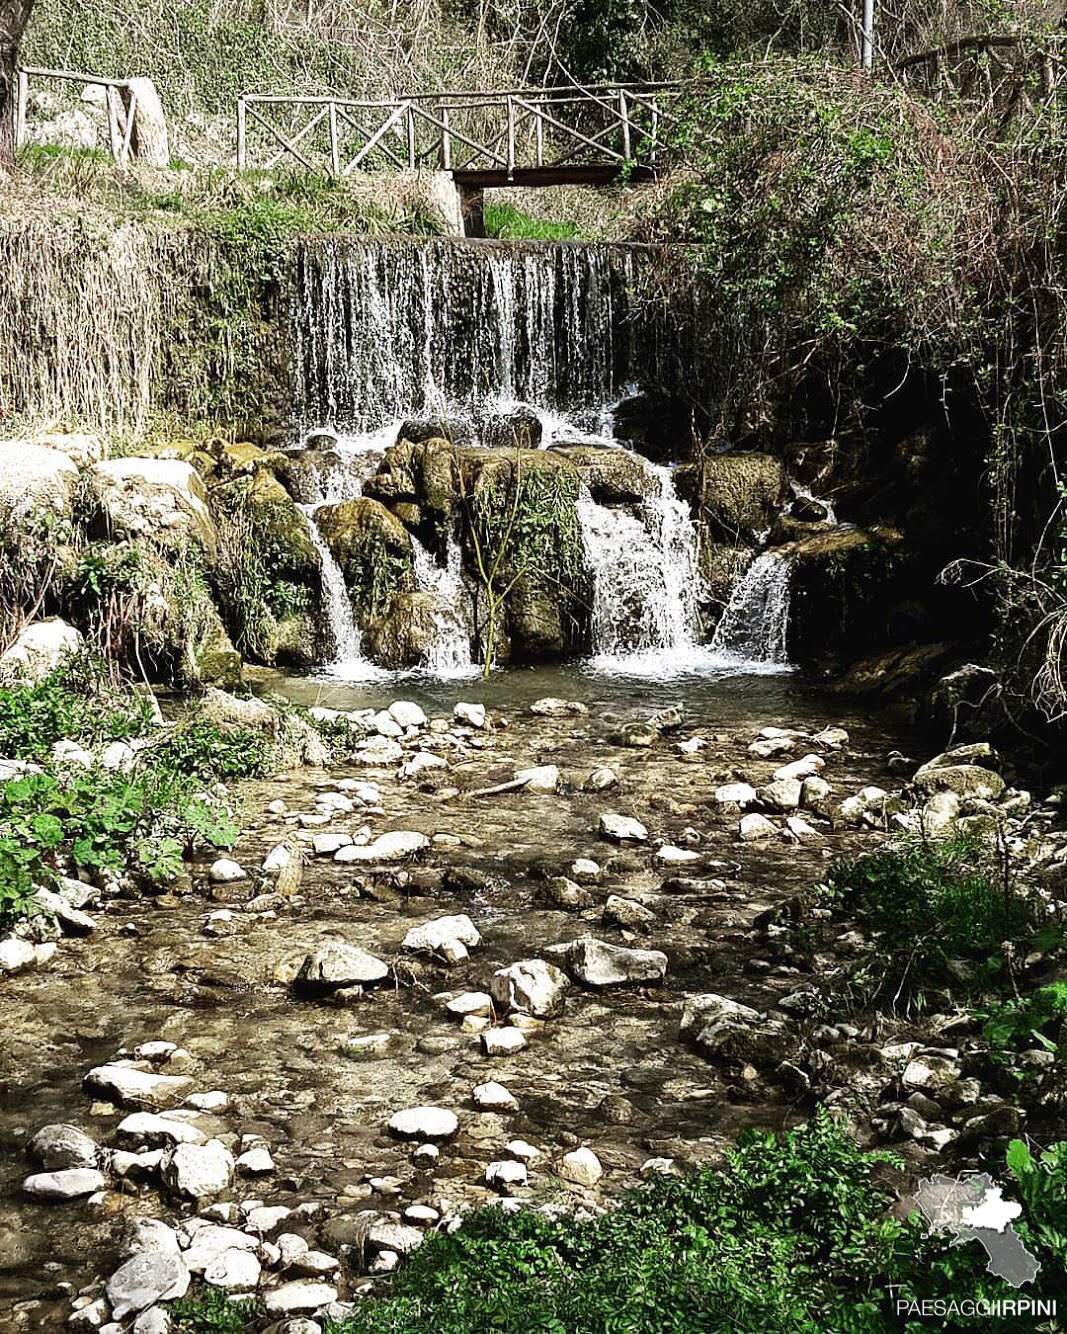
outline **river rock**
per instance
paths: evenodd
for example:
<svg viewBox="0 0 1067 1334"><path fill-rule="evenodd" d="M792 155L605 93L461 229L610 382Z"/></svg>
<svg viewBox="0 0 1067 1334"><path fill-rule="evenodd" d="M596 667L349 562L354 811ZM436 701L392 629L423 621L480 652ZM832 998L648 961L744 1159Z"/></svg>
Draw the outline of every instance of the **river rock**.
<svg viewBox="0 0 1067 1334"><path fill-rule="evenodd" d="M758 790L759 801L767 809L783 813L793 811L799 808L802 798L802 782L797 778L775 779Z"/></svg>
<svg viewBox="0 0 1067 1334"><path fill-rule="evenodd" d="M24 1179L23 1186L25 1193L36 1199L53 1202L66 1201L89 1195L105 1188L108 1179L99 1171L89 1168L68 1168L57 1171L33 1174Z"/></svg>
<svg viewBox="0 0 1067 1334"><path fill-rule="evenodd" d="M248 1292L254 1289L259 1282L261 1274L260 1260L249 1250L232 1248L225 1251L204 1268L203 1275L205 1282L224 1291Z"/></svg>
<svg viewBox="0 0 1067 1334"><path fill-rule="evenodd" d="M175 1194L194 1201L209 1200L226 1190L232 1184L234 1172L234 1159L229 1150L216 1138L202 1145L180 1143L166 1152L161 1163L161 1172L164 1183Z"/></svg>
<svg viewBox="0 0 1067 1334"><path fill-rule="evenodd" d="M27 625L20 633L13 644L0 657L0 684L19 682L37 684L51 674L67 658L80 652L84 642L82 634L60 618L53 617Z"/></svg>
<svg viewBox="0 0 1067 1334"><path fill-rule="evenodd" d="M168 1075L140 1069L132 1065L116 1062L90 1069L82 1082L87 1093L133 1110L161 1110L174 1105L188 1089L192 1081L188 1076Z"/></svg>
<svg viewBox="0 0 1067 1334"><path fill-rule="evenodd" d="M263 1306L268 1314L282 1316L305 1312L313 1312L336 1301L338 1296L337 1289L331 1285L306 1279L300 1279L285 1283L263 1295Z"/></svg>
<svg viewBox="0 0 1067 1334"><path fill-rule="evenodd" d="M485 1173L486 1184L504 1194L508 1194L527 1185L528 1177L528 1170L525 1163L511 1159L492 1161L487 1167Z"/></svg>
<svg viewBox="0 0 1067 1334"><path fill-rule="evenodd" d="M776 826L764 815L754 812L743 815L739 824L739 835L742 841L749 842L759 841L777 836Z"/></svg>
<svg viewBox="0 0 1067 1334"><path fill-rule="evenodd" d="M427 751L419 751L407 761L401 765L398 771L398 777L402 780L416 779L428 772L447 768L447 761L440 755Z"/></svg>
<svg viewBox="0 0 1067 1334"><path fill-rule="evenodd" d="M400 761L403 755L403 747L396 741L387 737L375 736L360 746L354 755L354 761L369 767L389 767Z"/></svg>
<svg viewBox="0 0 1067 1334"><path fill-rule="evenodd" d="M471 1016L481 1018L490 1018L492 1014L492 998L488 993L474 992L466 992L448 1001L445 1007L447 1012L452 1016L461 1020Z"/></svg>
<svg viewBox="0 0 1067 1334"><path fill-rule="evenodd" d="M294 988L312 991L330 991L345 987L367 985L382 981L389 976L389 966L361 948L340 940L326 940L305 957L294 980Z"/></svg>
<svg viewBox="0 0 1067 1334"><path fill-rule="evenodd" d="M599 821L599 832L601 837L612 842L620 843L628 841L641 842L648 841L648 832L645 826L634 818L611 812L601 814Z"/></svg>
<svg viewBox="0 0 1067 1334"><path fill-rule="evenodd" d="M453 708L453 717L456 722L481 730L485 728L487 717L485 705L480 703L474 703L458 702Z"/></svg>
<svg viewBox="0 0 1067 1334"><path fill-rule="evenodd" d="M636 900L610 894L604 906L603 920L606 924L619 926L623 928L641 930L651 926L656 922L656 915L643 904Z"/></svg>
<svg viewBox="0 0 1067 1334"><path fill-rule="evenodd" d="M565 961L565 966L574 978L583 985L597 989L632 984L642 985L662 981L667 971L667 957L662 951L631 949L613 945L586 935L568 944L552 947L552 952Z"/></svg>
<svg viewBox="0 0 1067 1334"><path fill-rule="evenodd" d="M31 942L12 935L0 940L0 975L14 975L32 967L38 962L37 951Z"/></svg>
<svg viewBox="0 0 1067 1334"><path fill-rule="evenodd" d="M208 877L211 882L220 884L233 883L247 878L247 874L241 866L230 858L220 858L213 862L208 872Z"/></svg>
<svg viewBox="0 0 1067 1334"><path fill-rule="evenodd" d="M388 1129L396 1137L407 1140L416 1140L421 1143L433 1143L447 1140L456 1134L459 1124L457 1116L448 1109L431 1106L419 1106L396 1112L389 1121Z"/></svg>
<svg viewBox="0 0 1067 1334"><path fill-rule="evenodd" d="M78 466L65 452L42 443L32 443L21 440L1 440L0 445L0 521L15 528L27 520L51 513L57 515L68 513L78 476Z"/></svg>
<svg viewBox="0 0 1067 1334"><path fill-rule="evenodd" d="M468 957L468 949L476 947L481 941L480 934L468 916L461 914L437 919L409 929L402 942L403 948L418 952L438 953L449 963L458 963Z"/></svg>
<svg viewBox="0 0 1067 1334"><path fill-rule="evenodd" d="M428 722L427 714L418 704L408 701L394 701L390 706L388 712L395 722L404 729L411 728L424 728Z"/></svg>
<svg viewBox="0 0 1067 1334"><path fill-rule="evenodd" d="M119 1123L116 1132L119 1138L128 1142L156 1147L182 1143L203 1144L207 1137L191 1123L147 1112L135 1112L126 1117Z"/></svg>
<svg viewBox="0 0 1067 1334"><path fill-rule="evenodd" d="M380 835L370 843L363 845L348 845L339 850L334 859L338 862L393 862L405 860L430 846L430 839L424 834L414 831L401 830L388 832Z"/></svg>
<svg viewBox="0 0 1067 1334"><path fill-rule="evenodd" d="M814 754L810 754L784 765L774 771L773 778L776 783L782 780L801 780L818 774L825 766L825 762L822 757Z"/></svg>
<svg viewBox="0 0 1067 1334"><path fill-rule="evenodd" d="M890 812L890 805L894 800L886 790L875 785L868 785L855 794L842 801L838 809L838 818L841 823L852 826L863 824L877 828L884 828Z"/></svg>
<svg viewBox="0 0 1067 1334"><path fill-rule="evenodd" d="M563 1179L587 1188L595 1187L603 1175L603 1167L594 1152L588 1148L583 1146L563 1156L558 1170Z"/></svg>
<svg viewBox="0 0 1067 1334"><path fill-rule="evenodd" d="M743 782L737 782L719 786L715 791L714 797L717 804L722 805L735 805L743 807L753 804L757 799L757 790L750 784Z"/></svg>
<svg viewBox="0 0 1067 1334"><path fill-rule="evenodd" d="M554 765L544 765L516 771L514 781L524 783L526 792L553 794L558 791L561 780L560 770Z"/></svg>
<svg viewBox="0 0 1067 1334"><path fill-rule="evenodd" d="M560 969L542 959L535 958L520 961L496 971L490 983L492 998L503 1007L524 1012L538 1018L552 1017L561 1009L565 994L570 985L568 978Z"/></svg>
<svg viewBox="0 0 1067 1334"><path fill-rule="evenodd" d="M501 1112L513 1112L518 1110L519 1104L517 1100L506 1087L495 1081L491 1081L478 1085L473 1089L472 1096L475 1105L480 1111Z"/></svg>
<svg viewBox="0 0 1067 1334"><path fill-rule="evenodd" d="M78 1128L68 1124L49 1124L37 1131L27 1146L28 1153L48 1171L76 1168L95 1168L99 1159L100 1149L94 1140Z"/></svg>
<svg viewBox="0 0 1067 1334"><path fill-rule="evenodd" d="M189 1270L180 1256L161 1252L144 1252L127 1260L110 1277L106 1286L106 1293L115 1320L120 1320L150 1308L159 1302L182 1299L188 1289L190 1280Z"/></svg>
<svg viewBox="0 0 1067 1334"><path fill-rule="evenodd" d="M790 1032L781 1021L771 1020L750 1007L716 994L692 996L685 1003L680 1025L680 1037L693 1043L706 1057L734 1062L749 1062L758 1067L777 1066L788 1054L793 1042Z"/></svg>
<svg viewBox="0 0 1067 1334"><path fill-rule="evenodd" d="M1006 785L1004 779L992 770L969 764L955 765L924 765L915 773L914 782L919 791L930 794L941 791L951 791L962 800L997 800L1003 795Z"/></svg>
<svg viewBox="0 0 1067 1334"><path fill-rule="evenodd" d="M583 715L588 713L588 707L579 701L565 700L555 697L544 697L534 702L530 707L530 712L538 716L551 717L561 717Z"/></svg>
<svg viewBox="0 0 1067 1334"><path fill-rule="evenodd" d="M147 1252L179 1253L180 1246L177 1232L162 1220L150 1217L137 1217L126 1220L120 1246L120 1255L125 1259L135 1255Z"/></svg>
<svg viewBox="0 0 1067 1334"><path fill-rule="evenodd" d="M128 457L99 462L90 469L90 476L111 532L134 537L147 536L160 545L183 546L193 539L212 560L217 548L217 530L206 503L207 494L202 480L190 463L174 459Z"/></svg>
<svg viewBox="0 0 1067 1334"><path fill-rule="evenodd" d="M512 1055L528 1046L524 1033L517 1028L511 1027L486 1029L481 1035L482 1048L486 1055L492 1057L502 1057Z"/></svg>

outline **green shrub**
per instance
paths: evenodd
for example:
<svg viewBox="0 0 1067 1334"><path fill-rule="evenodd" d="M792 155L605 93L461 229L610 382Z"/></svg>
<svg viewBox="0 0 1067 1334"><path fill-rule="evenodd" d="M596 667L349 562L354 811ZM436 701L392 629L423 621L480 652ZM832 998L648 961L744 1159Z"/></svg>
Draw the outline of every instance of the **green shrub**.
<svg viewBox="0 0 1067 1334"><path fill-rule="evenodd" d="M174 1328L187 1334L239 1334L263 1328L267 1322L264 1318L263 1309L257 1302L250 1300L233 1300L216 1288L206 1288L202 1295L175 1302L167 1308L172 1318Z"/></svg>
<svg viewBox="0 0 1067 1334"><path fill-rule="evenodd" d="M87 746L115 740L125 740L143 733L152 722L152 709L147 699L140 695L111 688L99 663L88 655L72 658L36 685L15 685L0 688L0 756L35 761L47 760L56 741L67 738Z"/></svg>
<svg viewBox="0 0 1067 1334"><path fill-rule="evenodd" d="M46 773L28 775L0 785L0 899L17 906L37 887L52 885L61 869L93 873L132 870L151 883L165 882L180 873L183 858L199 841L218 847L232 846L238 831L227 809L200 792L191 778L158 765L129 776L101 769L83 770L61 779Z"/></svg>
<svg viewBox="0 0 1067 1334"><path fill-rule="evenodd" d="M1067 982L1059 981L1039 988L1030 995L1017 997L989 1006L984 1015L983 1036L995 1052L1015 1052L1035 1045L1050 1051L1057 1051L1056 1037L1067 1020Z"/></svg>
<svg viewBox="0 0 1067 1334"><path fill-rule="evenodd" d="M195 719L179 726L154 752L154 761L181 774L207 779L239 779L264 775L269 765L271 750L269 742L263 732L248 728L221 729L209 721Z"/></svg>
<svg viewBox="0 0 1067 1334"><path fill-rule="evenodd" d="M847 911L874 940L874 953L853 975L854 1000L860 1004L886 1004L906 1010L923 1006L933 994L953 993L965 996L1004 986L1010 979L1005 944L1030 934L1037 922L1036 905L1013 891L1011 881L982 845L958 836L945 841L899 840L866 855L833 865L826 888L831 898Z"/></svg>
<svg viewBox="0 0 1067 1334"><path fill-rule="evenodd" d="M532 216L509 204L495 203L486 205L484 212L484 223L486 235L494 238L557 241L576 239L579 234L575 226L566 222L556 222Z"/></svg>

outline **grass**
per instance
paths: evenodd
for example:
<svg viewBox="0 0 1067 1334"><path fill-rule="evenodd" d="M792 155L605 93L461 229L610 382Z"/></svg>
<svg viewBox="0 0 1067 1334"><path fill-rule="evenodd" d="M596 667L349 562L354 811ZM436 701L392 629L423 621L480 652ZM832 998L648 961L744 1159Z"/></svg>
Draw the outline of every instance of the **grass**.
<svg viewBox="0 0 1067 1334"><path fill-rule="evenodd" d="M581 238L581 234L576 226L568 222L555 222L533 216L509 204L503 203L493 203L485 205L484 218L486 235L493 238L553 241L563 241Z"/></svg>

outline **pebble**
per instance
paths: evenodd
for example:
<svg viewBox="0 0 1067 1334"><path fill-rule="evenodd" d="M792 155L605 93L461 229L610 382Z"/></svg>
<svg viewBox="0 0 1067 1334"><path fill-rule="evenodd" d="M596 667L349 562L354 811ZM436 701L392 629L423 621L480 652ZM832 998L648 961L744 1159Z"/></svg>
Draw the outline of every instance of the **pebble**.
<svg viewBox="0 0 1067 1334"><path fill-rule="evenodd" d="M240 881L247 877L247 873L237 862L227 858L219 858L210 866L208 873L208 879L213 883L230 883Z"/></svg>
<svg viewBox="0 0 1067 1334"><path fill-rule="evenodd" d="M34 1198L51 1201L66 1201L90 1195L106 1187L107 1179L100 1171L89 1168L69 1168L51 1172L32 1174L23 1181L23 1191Z"/></svg>
<svg viewBox="0 0 1067 1334"><path fill-rule="evenodd" d="M179 1144L166 1152L161 1164L161 1171L164 1183L175 1194L194 1201L210 1199L228 1189L233 1180L234 1160L228 1149L216 1138L204 1144Z"/></svg>
<svg viewBox="0 0 1067 1334"><path fill-rule="evenodd" d="M525 1163L511 1159L490 1162L485 1171L486 1184L503 1193L509 1193L511 1190L527 1186L528 1170Z"/></svg>
<svg viewBox="0 0 1067 1334"><path fill-rule="evenodd" d="M628 841L643 842L648 840L648 830L639 820L613 812L606 812L599 817L599 832L602 837L613 842L620 843Z"/></svg>

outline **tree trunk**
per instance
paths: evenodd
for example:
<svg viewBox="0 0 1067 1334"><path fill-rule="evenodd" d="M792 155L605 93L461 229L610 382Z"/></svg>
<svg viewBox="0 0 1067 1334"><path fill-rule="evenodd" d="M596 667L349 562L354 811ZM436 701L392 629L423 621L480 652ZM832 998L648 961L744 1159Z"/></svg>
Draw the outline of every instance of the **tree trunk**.
<svg viewBox="0 0 1067 1334"><path fill-rule="evenodd" d="M0 0L0 174L12 170L15 162L15 129L16 73L19 44L33 5L33 0Z"/></svg>

